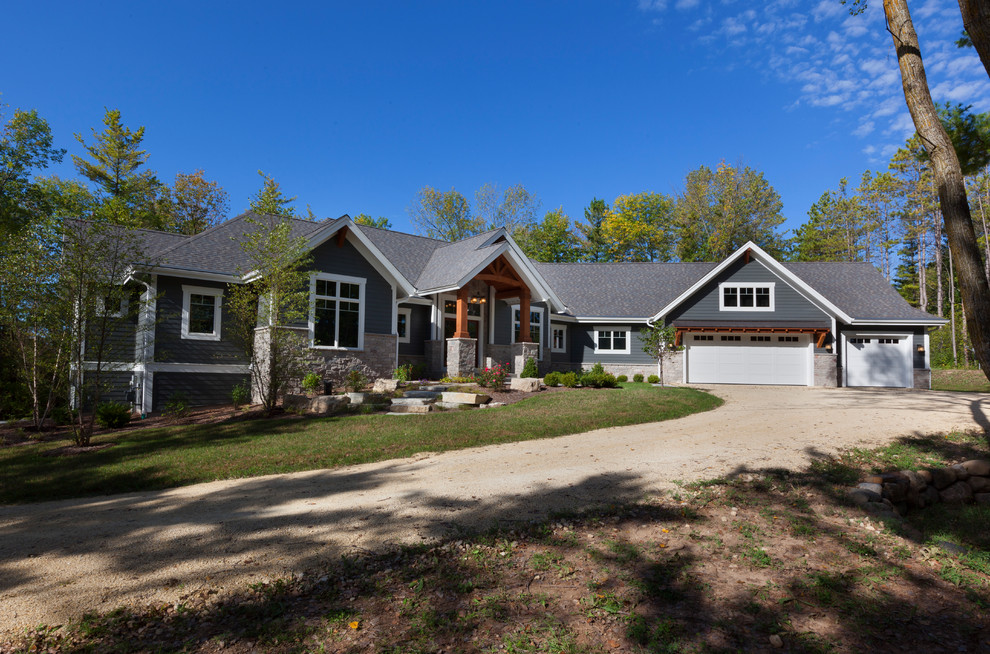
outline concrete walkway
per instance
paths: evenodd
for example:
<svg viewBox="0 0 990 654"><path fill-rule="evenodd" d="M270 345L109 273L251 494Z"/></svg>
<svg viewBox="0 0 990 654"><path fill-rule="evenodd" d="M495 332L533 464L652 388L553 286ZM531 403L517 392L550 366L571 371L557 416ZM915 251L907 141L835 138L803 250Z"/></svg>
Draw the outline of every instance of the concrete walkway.
<svg viewBox="0 0 990 654"><path fill-rule="evenodd" d="M694 480L771 467L801 469L815 458L847 447L880 445L898 437L963 429L990 430L990 395L878 390L723 386L709 389L727 400L723 408L673 421L602 430L558 438L457 451L339 469L209 483L172 490L0 508L0 631L44 623L58 624L92 610L106 611L124 603L173 600L199 587L234 587L303 570L347 551L376 549L386 544L440 538L454 533L458 527L531 520L551 511L633 499L681 480Z"/></svg>

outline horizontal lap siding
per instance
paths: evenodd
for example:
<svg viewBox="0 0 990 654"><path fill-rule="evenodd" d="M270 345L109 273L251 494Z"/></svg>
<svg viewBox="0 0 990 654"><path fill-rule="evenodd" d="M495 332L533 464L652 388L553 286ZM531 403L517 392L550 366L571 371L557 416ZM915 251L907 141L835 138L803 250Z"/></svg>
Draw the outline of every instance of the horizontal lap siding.
<svg viewBox="0 0 990 654"><path fill-rule="evenodd" d="M125 403L133 373L129 371L117 371L109 372L105 371L100 373L99 382L101 388L100 403L112 402ZM96 374L92 371L86 371L84 378L87 385L96 383ZM87 409L91 408L91 396L84 405Z"/></svg>
<svg viewBox="0 0 990 654"><path fill-rule="evenodd" d="M224 283L160 276L158 280L157 320L155 346L155 360L160 362L179 363L224 364L241 364L249 362L243 350L229 340L228 331L232 318L227 309L229 291ZM181 339L181 317L183 301L183 285L225 289L221 305L221 341L186 339Z"/></svg>
<svg viewBox="0 0 990 654"><path fill-rule="evenodd" d="M127 313L118 318L107 318L104 326L102 318L92 320L86 325L87 331L85 343L87 360L95 360L98 355L103 362L129 362L134 361L137 329L137 323L140 304L140 295L137 289L129 289L127 295L128 302ZM106 329L106 334L102 346L102 352L98 354L99 346L99 333L100 329Z"/></svg>
<svg viewBox="0 0 990 654"><path fill-rule="evenodd" d="M573 324L568 326L568 336L570 340L570 353L572 362L581 364L585 368L599 362L605 364L625 364L634 365L655 363L655 359L643 351L643 343L639 333L642 325L631 324L625 325L614 325L615 330L624 329L629 330L630 348L629 354L595 353L595 325Z"/></svg>
<svg viewBox="0 0 990 654"><path fill-rule="evenodd" d="M249 388L250 376L242 374L194 373L159 373L154 375L153 400L155 411L161 411L169 400L183 394L189 406L196 406L230 404L232 387L240 383Z"/></svg>
<svg viewBox="0 0 990 654"><path fill-rule="evenodd" d="M749 264L738 261L672 312L667 320L714 320L730 322L765 321L786 321L831 320L824 312L805 298L786 282L775 275L761 263L752 260ZM726 282L774 282L774 311L720 311L719 306L719 284Z"/></svg>
<svg viewBox="0 0 990 654"><path fill-rule="evenodd" d="M393 333L392 296L392 287L384 277L361 254L351 243L345 241L342 246L338 247L336 236L316 248L312 252L314 270L332 275L341 275L366 279L365 292L365 321L364 328L366 333L387 334Z"/></svg>

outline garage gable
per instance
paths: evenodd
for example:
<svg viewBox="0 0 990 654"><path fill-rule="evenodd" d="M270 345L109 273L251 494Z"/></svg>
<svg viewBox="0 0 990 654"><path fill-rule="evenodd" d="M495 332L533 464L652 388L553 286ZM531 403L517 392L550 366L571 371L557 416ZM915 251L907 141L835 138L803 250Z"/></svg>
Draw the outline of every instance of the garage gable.
<svg viewBox="0 0 990 654"><path fill-rule="evenodd" d="M762 262L754 258L741 258L732 262L722 271L704 284L667 315L668 321L715 321L725 324L733 323L795 321L830 322L831 316L791 284L771 270Z"/></svg>

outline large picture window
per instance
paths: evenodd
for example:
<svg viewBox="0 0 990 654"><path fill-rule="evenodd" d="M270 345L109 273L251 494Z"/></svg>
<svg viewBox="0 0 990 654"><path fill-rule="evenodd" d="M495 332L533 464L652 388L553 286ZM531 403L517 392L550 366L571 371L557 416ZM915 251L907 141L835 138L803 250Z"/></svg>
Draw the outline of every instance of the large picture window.
<svg viewBox="0 0 990 654"><path fill-rule="evenodd" d="M313 276L311 283L311 299L310 330L311 346L316 347L351 349L360 349L363 345L364 299L365 279L318 274Z"/></svg>
<svg viewBox="0 0 990 654"><path fill-rule="evenodd" d="M774 311L774 283L724 283L719 285L720 311Z"/></svg>
<svg viewBox="0 0 990 654"><path fill-rule="evenodd" d="M183 299L181 321L181 338L196 340L210 340L219 341L221 337L221 313L222 289L182 285Z"/></svg>
<svg viewBox="0 0 990 654"><path fill-rule="evenodd" d="M595 353L619 353L626 354L630 353L630 336L628 327L615 327L604 326L600 327L596 327L594 336L595 340Z"/></svg>

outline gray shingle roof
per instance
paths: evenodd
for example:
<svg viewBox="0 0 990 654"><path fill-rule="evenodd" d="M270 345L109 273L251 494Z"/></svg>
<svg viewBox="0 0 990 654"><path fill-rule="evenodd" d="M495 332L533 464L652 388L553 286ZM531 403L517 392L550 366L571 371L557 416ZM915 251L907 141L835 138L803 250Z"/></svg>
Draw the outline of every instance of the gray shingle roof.
<svg viewBox="0 0 990 654"><path fill-rule="evenodd" d="M448 244L435 250L423 272L415 283L420 292L454 286L502 245L498 244L483 246L484 242L491 236L491 231Z"/></svg>
<svg viewBox="0 0 990 654"><path fill-rule="evenodd" d="M849 262L802 262L782 264L789 270L852 318L866 320L932 320L931 315L910 305L887 281L872 264Z"/></svg>
<svg viewBox="0 0 990 654"><path fill-rule="evenodd" d="M712 263L534 263L536 268L566 305L570 313L577 316L598 317L645 317L652 316L716 266Z"/></svg>
<svg viewBox="0 0 990 654"><path fill-rule="evenodd" d="M436 250L450 244L445 241L362 225L355 225L357 229L369 239L410 283L415 284L425 269L431 257Z"/></svg>
<svg viewBox="0 0 990 654"><path fill-rule="evenodd" d="M187 270L232 275L245 273L250 266L239 243L243 236L260 228L246 219L251 218L264 221L264 217L250 212L245 213L224 222L158 253L160 264L165 267L175 267ZM316 222L302 219L290 219L292 238L306 236L334 222L330 220Z"/></svg>

